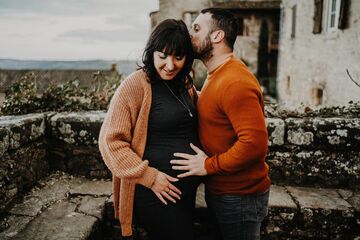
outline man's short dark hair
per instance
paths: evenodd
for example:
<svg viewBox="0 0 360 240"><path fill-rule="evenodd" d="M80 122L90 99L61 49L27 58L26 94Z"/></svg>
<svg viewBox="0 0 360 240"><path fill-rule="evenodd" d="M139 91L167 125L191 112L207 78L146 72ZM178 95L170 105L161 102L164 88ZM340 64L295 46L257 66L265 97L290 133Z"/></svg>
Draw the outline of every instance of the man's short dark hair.
<svg viewBox="0 0 360 240"><path fill-rule="evenodd" d="M213 21L212 31L219 30L223 30L225 34L225 41L228 46L232 51L235 41L236 41L238 25L237 27L237 21L234 15L229 11L225 9L221 8L206 8L208 9L204 9L200 12L203 14L208 13L210 13Z"/></svg>

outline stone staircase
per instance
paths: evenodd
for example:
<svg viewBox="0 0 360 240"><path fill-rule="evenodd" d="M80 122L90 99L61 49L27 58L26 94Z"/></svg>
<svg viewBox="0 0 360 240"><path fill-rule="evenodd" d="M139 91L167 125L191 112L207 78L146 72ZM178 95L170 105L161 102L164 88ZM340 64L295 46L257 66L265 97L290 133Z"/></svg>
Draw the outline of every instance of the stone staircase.
<svg viewBox="0 0 360 240"><path fill-rule="evenodd" d="M71 239L77 240L94 239L103 239L108 240L121 239L118 222L113 219L113 203L111 195L111 182L107 180L93 180L78 176L74 176L61 172L55 172L38 182L34 188L25 196L9 211L9 215L2 221L2 228L6 229L0 233L0 239L35 239L40 240ZM262 239L360 239L359 224L360 202L360 192L338 189L329 189L272 185L270 193L269 214L263 224L262 231ZM204 198L204 185L199 186L196 205L197 219L195 224L197 231L197 240L213 240L213 235L208 226L206 204ZM146 239L146 234L140 229L135 229L136 239Z"/></svg>
<svg viewBox="0 0 360 240"><path fill-rule="evenodd" d="M36 186L17 204L10 210L9 214L2 222L3 227L7 227L4 231L0 233L0 239L45 239L49 240L62 239L105 239L104 231L106 223L106 212L107 206L112 206L111 195L112 190L110 181L96 180L90 180L83 177L76 177L60 172L56 172L38 182Z"/></svg>

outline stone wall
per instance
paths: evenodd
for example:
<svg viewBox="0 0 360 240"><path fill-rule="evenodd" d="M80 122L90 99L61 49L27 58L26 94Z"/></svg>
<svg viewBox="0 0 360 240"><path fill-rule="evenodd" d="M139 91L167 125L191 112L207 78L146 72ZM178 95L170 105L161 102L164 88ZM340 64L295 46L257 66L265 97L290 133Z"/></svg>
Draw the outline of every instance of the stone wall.
<svg viewBox="0 0 360 240"><path fill-rule="evenodd" d="M104 111L93 111L91 112L34 114L19 116L10 116L0 117L0 200L1 212L5 211L13 202L16 196L35 184L38 180L53 170L59 170L92 178L110 178L111 174L103 162L99 152L97 142L99 131L105 115ZM312 117L304 118L268 118L267 122L269 134L269 149L267 161L270 167L270 175L273 183L277 185L287 185L340 188L359 190L360 180L360 118L353 118L330 117L324 118Z"/></svg>
<svg viewBox="0 0 360 240"><path fill-rule="evenodd" d="M99 111L93 111L91 112L63 113L59 113L53 116L49 120L49 127L48 131L49 135L49 164L53 169L60 170L74 174L77 174L93 178L110 178L111 174L105 165L100 155L97 142L100 128L105 116L105 112Z"/></svg>
<svg viewBox="0 0 360 240"><path fill-rule="evenodd" d="M195 19L202 9L210 7L217 7L230 9L237 18L241 20L243 32L238 34L234 47L234 54L236 58L244 60L252 73L257 74L260 67L262 72L271 72L263 76L265 81L269 81L268 77L275 80L276 75L278 39L278 32L280 5L281 1L277 0L264 0L266 1L252 0L245 1L239 0L228 1L218 0L211 1L203 0L194 1L188 0L184 1L168 0L159 0L159 10L150 14L152 24L152 28L161 21L168 18L183 19L190 29L192 23ZM206 77L206 70L203 64L196 62L194 66L195 74L195 80L197 87L201 87ZM262 22L266 23L268 31L268 43L261 45L259 41ZM258 66L259 61L258 56L260 47L265 48L266 46L266 51L262 54L263 58L267 58L265 65ZM265 88L269 88L268 83L263 83ZM265 57L266 54L270 56Z"/></svg>
<svg viewBox="0 0 360 240"><path fill-rule="evenodd" d="M360 100L360 88L355 85L350 79L345 71L348 69L355 81L360 81L360 50L359 45L360 37L360 1L351 1L348 17L349 27L343 30L339 29L333 32L329 32L324 28L325 18L322 18L322 31L318 34L313 34L314 20L314 1L305 1L283 0L282 25L281 25L278 73L277 83L279 100L282 102L292 106L297 106L301 103L308 105L314 105L321 104L327 106L346 105L350 100L355 102ZM295 5L296 7L295 38L291 37L293 22L292 12ZM320 96L321 100L317 100Z"/></svg>
<svg viewBox="0 0 360 240"><path fill-rule="evenodd" d="M278 184L284 184L308 186L335 187L341 188L360 189L360 118L350 118L330 117L328 118L293 118L281 119L271 118L267 120L269 133L269 143L268 162L270 166L270 174L272 181Z"/></svg>
<svg viewBox="0 0 360 240"><path fill-rule="evenodd" d="M31 115L17 116L10 116L0 117L0 204L0 216L4 214L11 207L18 195L29 189L31 187L40 179L48 174L49 170L49 165L46 156L46 141L45 137L46 121L46 114L29 114Z"/></svg>

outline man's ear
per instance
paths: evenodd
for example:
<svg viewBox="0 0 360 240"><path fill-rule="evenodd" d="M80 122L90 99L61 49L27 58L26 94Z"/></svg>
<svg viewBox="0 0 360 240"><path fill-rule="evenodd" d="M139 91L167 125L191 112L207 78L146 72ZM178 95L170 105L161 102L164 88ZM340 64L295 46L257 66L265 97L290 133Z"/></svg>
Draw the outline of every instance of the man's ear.
<svg viewBox="0 0 360 240"><path fill-rule="evenodd" d="M222 30L217 30L213 32L212 31L211 38L212 42L216 43L220 42L224 39L225 35L224 31Z"/></svg>

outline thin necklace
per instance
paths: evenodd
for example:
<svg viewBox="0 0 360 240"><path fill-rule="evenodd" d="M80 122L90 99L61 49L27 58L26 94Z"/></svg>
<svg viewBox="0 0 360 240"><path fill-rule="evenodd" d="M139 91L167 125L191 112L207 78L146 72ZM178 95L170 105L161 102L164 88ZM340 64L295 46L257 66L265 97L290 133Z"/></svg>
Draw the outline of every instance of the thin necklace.
<svg viewBox="0 0 360 240"><path fill-rule="evenodd" d="M186 105L185 104L187 103L183 103L175 94L167 84L168 83L166 83L163 81L161 81L168 89L172 94L182 105L188 112L190 117L193 117L193 115L190 110L190 108Z"/></svg>

